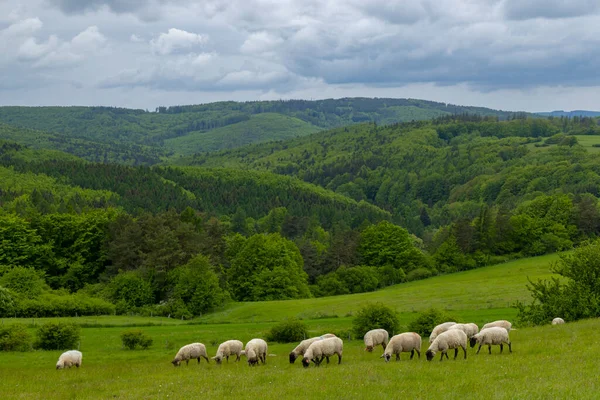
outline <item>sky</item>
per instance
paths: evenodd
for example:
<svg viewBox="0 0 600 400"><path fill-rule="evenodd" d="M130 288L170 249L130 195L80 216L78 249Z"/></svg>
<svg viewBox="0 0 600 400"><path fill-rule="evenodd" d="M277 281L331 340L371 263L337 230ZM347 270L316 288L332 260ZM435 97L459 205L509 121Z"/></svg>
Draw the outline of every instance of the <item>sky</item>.
<svg viewBox="0 0 600 400"><path fill-rule="evenodd" d="M600 110L600 0L591 0L138 0L0 0L0 105L101 105L154 110L158 106L237 100L315 99L349 97L379 97L414 98L516 111Z"/></svg>

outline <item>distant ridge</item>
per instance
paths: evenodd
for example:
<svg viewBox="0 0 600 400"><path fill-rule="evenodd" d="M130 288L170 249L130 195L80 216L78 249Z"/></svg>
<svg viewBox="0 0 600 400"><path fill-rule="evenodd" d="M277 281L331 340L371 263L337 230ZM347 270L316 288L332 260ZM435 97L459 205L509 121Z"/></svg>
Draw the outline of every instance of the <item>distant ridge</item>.
<svg viewBox="0 0 600 400"><path fill-rule="evenodd" d="M600 111L578 110L569 111L559 110L549 112L539 112L534 114L548 117L550 116L559 117L563 116L568 117L576 117L574 116L583 117L600 117Z"/></svg>

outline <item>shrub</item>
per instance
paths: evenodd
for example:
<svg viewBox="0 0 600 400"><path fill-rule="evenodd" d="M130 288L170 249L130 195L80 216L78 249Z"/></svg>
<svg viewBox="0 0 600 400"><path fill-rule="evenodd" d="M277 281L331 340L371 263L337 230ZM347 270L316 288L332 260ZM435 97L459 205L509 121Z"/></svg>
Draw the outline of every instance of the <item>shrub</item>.
<svg viewBox="0 0 600 400"><path fill-rule="evenodd" d="M407 281L411 281L420 280L428 278L432 276L432 272L428 269L424 268L418 268L411 271L406 275L406 279Z"/></svg>
<svg viewBox="0 0 600 400"><path fill-rule="evenodd" d="M80 327L76 324L64 322L47 322L38 328L37 333L37 339L34 347L45 350L66 350L75 348L80 340Z"/></svg>
<svg viewBox="0 0 600 400"><path fill-rule="evenodd" d="M138 346L142 349L146 349L152 345L153 339L145 334L140 330L129 330L121 333L121 339L124 347L128 349L133 350Z"/></svg>
<svg viewBox="0 0 600 400"><path fill-rule="evenodd" d="M49 289L44 280L43 273L32 268L28 268L19 266L16 266L5 273L0 279L0 285L11 290L16 293L27 295L29 297L36 297L40 295L45 291Z"/></svg>
<svg viewBox="0 0 600 400"><path fill-rule="evenodd" d="M20 301L16 304L15 311L18 317L62 317L92 315L105 315L114 314L115 310L115 306L104 300L90 297L81 294L69 295L71 294L62 295L51 293L46 293L35 299L25 299Z"/></svg>
<svg viewBox="0 0 600 400"><path fill-rule="evenodd" d="M446 322L455 320L455 318L449 315L445 312L434 308L432 308L422 313L414 320L408 325L408 330L414 332L418 333L422 336L429 336L436 325Z"/></svg>
<svg viewBox="0 0 600 400"><path fill-rule="evenodd" d="M0 287L0 317L7 317L14 316L16 309L16 297L13 292L6 288Z"/></svg>
<svg viewBox="0 0 600 400"><path fill-rule="evenodd" d="M267 334L267 341L273 341L283 343L297 342L305 339L308 335L306 325L302 321L295 319L287 319L272 327L270 331Z"/></svg>
<svg viewBox="0 0 600 400"><path fill-rule="evenodd" d="M130 272L117 274L107 286L108 297L116 304L119 303L124 304L128 308L133 308L153 304L154 296L151 284L137 275L136 273Z"/></svg>
<svg viewBox="0 0 600 400"><path fill-rule="evenodd" d="M399 322L397 314L394 310L380 302L364 305L358 312L356 316L353 320L353 331L356 337L362 337L370 330L378 328L387 330L390 336L397 332L399 327Z"/></svg>
<svg viewBox="0 0 600 400"><path fill-rule="evenodd" d="M32 338L25 325L21 324L13 324L15 325L3 326L0 327L0 351L29 351L32 347Z"/></svg>

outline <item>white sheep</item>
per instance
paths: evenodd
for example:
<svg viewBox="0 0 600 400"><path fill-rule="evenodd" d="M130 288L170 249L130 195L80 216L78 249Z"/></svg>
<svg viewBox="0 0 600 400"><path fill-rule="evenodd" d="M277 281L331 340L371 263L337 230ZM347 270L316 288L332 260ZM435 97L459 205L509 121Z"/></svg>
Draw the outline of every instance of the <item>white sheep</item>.
<svg viewBox="0 0 600 400"><path fill-rule="evenodd" d="M463 331L467 336L468 340L469 339L480 331L477 325L473 323L461 324L463 323L459 323L454 325L450 326L449 330L454 329L459 329Z"/></svg>
<svg viewBox="0 0 600 400"><path fill-rule="evenodd" d="M374 347L381 344L384 351L388 343L389 337L388 332L384 329L374 329L369 331L364 335L365 351L372 352Z"/></svg>
<svg viewBox="0 0 600 400"><path fill-rule="evenodd" d="M262 339L255 338L251 340L246 344L245 349L245 354L247 358L249 366L257 365L261 360L264 365L266 363L266 359L268 348L267 343Z"/></svg>
<svg viewBox="0 0 600 400"><path fill-rule="evenodd" d="M226 358L227 363L230 355L236 355L236 362L240 360L241 355L243 347L243 343L238 340L228 340L228 341L221 343L218 348L216 355L212 357L216 362L217 364L221 364L223 358Z"/></svg>
<svg viewBox="0 0 600 400"><path fill-rule="evenodd" d="M492 327L483 329L477 334L470 339L470 344L473 348L478 342L479 344L477 355L483 345L488 345L489 353L491 355L491 345L500 345L500 354L503 350L503 344L508 344L509 350L511 353L512 351L511 343L509 339L509 335L507 329L500 327Z"/></svg>
<svg viewBox="0 0 600 400"><path fill-rule="evenodd" d="M509 332L511 331L512 327L512 323L506 320L498 320L485 324L482 328L482 330L487 328L496 327L500 327L504 328Z"/></svg>
<svg viewBox="0 0 600 400"><path fill-rule="evenodd" d="M552 320L552 325L564 324L565 323L564 319L557 317Z"/></svg>
<svg viewBox="0 0 600 400"><path fill-rule="evenodd" d="M314 337L301 341L299 345L295 347L289 355L289 359L290 363L294 363L298 356L303 356L305 352L312 343L317 340L321 340L326 338L337 337L333 334L325 334L320 336Z"/></svg>
<svg viewBox="0 0 600 400"><path fill-rule="evenodd" d="M343 342L339 337L334 337L315 341L310 345L304 354L302 362L305 368L309 367L311 361L313 361L317 367L320 365L324 358L326 358L329 364L329 357L335 354L338 356L338 364L340 364L342 360Z"/></svg>
<svg viewBox="0 0 600 400"><path fill-rule="evenodd" d="M71 350L65 352L61 354L56 364L56 369L69 368L74 365L79 368L82 364L82 353L77 350Z"/></svg>
<svg viewBox="0 0 600 400"><path fill-rule="evenodd" d="M185 360L187 365L189 365L189 359L197 359L199 364L202 356L208 363L209 361L205 345L201 343L193 343L184 346L180 348L172 362L175 367L179 366L181 362Z"/></svg>
<svg viewBox="0 0 600 400"><path fill-rule="evenodd" d="M447 352L450 349L455 349L454 359L456 359L458 354L458 349L459 347L463 349L465 360L467 357L467 335L461 330L456 329L443 332L437 336L426 352L427 360L431 361L437 352L441 352L440 362L443 360L444 355L449 359Z"/></svg>
<svg viewBox="0 0 600 400"><path fill-rule="evenodd" d="M400 360L400 352L410 352L411 354L410 359L412 359L416 350L420 359L422 339L420 335L414 332L406 332L393 336L390 340L381 358L384 358L386 362L390 361L392 355L396 354L396 361Z"/></svg>
<svg viewBox="0 0 600 400"><path fill-rule="evenodd" d="M452 326L456 324L456 322L445 322L434 327L430 335L429 339L429 343L432 343L438 335L446 331Z"/></svg>

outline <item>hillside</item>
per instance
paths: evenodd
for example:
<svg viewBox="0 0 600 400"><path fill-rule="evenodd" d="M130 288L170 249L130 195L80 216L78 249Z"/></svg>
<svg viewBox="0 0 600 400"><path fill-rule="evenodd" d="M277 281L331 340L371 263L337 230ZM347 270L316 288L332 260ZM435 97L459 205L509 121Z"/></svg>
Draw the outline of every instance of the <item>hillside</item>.
<svg viewBox="0 0 600 400"><path fill-rule="evenodd" d="M140 110L105 107L0 107L0 124L37 131L24 134L21 140L18 135L6 133L6 137L24 144L66 151L93 161L151 165L157 163L161 158L236 147L247 144L305 136L320 130L366 122L388 124L406 121L429 119L447 115L469 113L506 119L514 113L478 107L468 107L411 99L384 99L347 98L312 101L296 100L285 101L239 102L225 102L186 106L158 107L155 112ZM81 149L88 142L87 151Z"/></svg>

